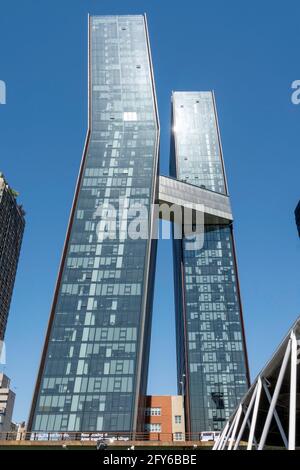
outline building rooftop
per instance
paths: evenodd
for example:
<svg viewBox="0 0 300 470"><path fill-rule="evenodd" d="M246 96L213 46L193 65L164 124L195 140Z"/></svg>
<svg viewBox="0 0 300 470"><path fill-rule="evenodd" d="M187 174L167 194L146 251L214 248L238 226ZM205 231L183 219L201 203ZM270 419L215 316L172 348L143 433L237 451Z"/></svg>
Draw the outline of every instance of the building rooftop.
<svg viewBox="0 0 300 470"><path fill-rule="evenodd" d="M25 216L25 212L22 205L17 204L17 197L19 196L19 192L14 189L11 187L9 185L6 179L5 178L4 174L0 171L0 203L1 201L1 196L4 190L6 189L7 191L16 202L16 206L21 216L23 217Z"/></svg>

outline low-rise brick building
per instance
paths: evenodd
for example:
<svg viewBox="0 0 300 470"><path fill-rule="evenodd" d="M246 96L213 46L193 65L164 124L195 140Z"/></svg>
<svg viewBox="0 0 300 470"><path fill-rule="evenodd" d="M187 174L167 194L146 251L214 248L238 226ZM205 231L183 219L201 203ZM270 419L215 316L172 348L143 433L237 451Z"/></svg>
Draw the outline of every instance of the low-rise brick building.
<svg viewBox="0 0 300 470"><path fill-rule="evenodd" d="M157 439L159 433L159 439L164 441L185 440L185 422L184 413L183 396L151 396L146 396L145 419L145 432L149 432L150 438Z"/></svg>

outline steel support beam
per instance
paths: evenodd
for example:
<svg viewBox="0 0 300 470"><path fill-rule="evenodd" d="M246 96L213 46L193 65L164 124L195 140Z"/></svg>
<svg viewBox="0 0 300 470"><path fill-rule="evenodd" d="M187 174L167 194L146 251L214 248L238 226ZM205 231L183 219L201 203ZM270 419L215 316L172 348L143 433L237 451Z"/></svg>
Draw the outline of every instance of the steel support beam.
<svg viewBox="0 0 300 470"><path fill-rule="evenodd" d="M288 450L295 450L296 440L296 408L297 386L297 341L294 331L291 334L291 366L290 389L289 417L289 423L288 446Z"/></svg>
<svg viewBox="0 0 300 470"><path fill-rule="evenodd" d="M231 439L234 438L237 426L240 418L242 407L240 406L232 421L231 425L228 431L227 436L225 436L224 443L223 441L222 448L219 450L223 450L225 448L228 441L229 439L229 444L230 446Z"/></svg>
<svg viewBox="0 0 300 470"><path fill-rule="evenodd" d="M269 409L265 423L262 433L258 448L258 450L262 450L264 447L274 413L277 401L280 391L284 377L286 371L291 349L291 340L289 340L287 346L285 353L280 370L280 372L276 384L274 392L270 405Z"/></svg>
<svg viewBox="0 0 300 470"><path fill-rule="evenodd" d="M232 421L232 422L227 433L226 434L225 439L223 441L222 448L219 450L224 450L224 448L225 448L229 438L230 438L232 431L233 428L236 421L237 414L236 414L233 420Z"/></svg>
<svg viewBox="0 0 300 470"><path fill-rule="evenodd" d="M248 442L247 446L247 450L252 450L253 443L258 412L259 408L260 398L261 398L262 384L261 378L259 376L257 384L255 401L253 413L250 428Z"/></svg>
<svg viewBox="0 0 300 470"><path fill-rule="evenodd" d="M257 383L256 385L252 395L248 408L245 414L245 416L235 443L233 450L237 450L238 447L244 431L246 425L250 415L251 411L253 407L255 398L256 397L257 387Z"/></svg>
<svg viewBox="0 0 300 470"><path fill-rule="evenodd" d="M274 417L275 419L282 438L285 446L287 449L288 445L288 440L285 433L283 428L278 414L276 408L274 410ZM269 404L271 404L272 398L267 385L265 381L265 379L262 380L263 387L269 402Z"/></svg>
<svg viewBox="0 0 300 470"><path fill-rule="evenodd" d="M229 427L229 421L228 421L221 435L217 445L216 450L220 450L222 447L223 441L225 437Z"/></svg>
<svg viewBox="0 0 300 470"><path fill-rule="evenodd" d="M238 426L242 413L243 410L242 405L240 405L237 412L236 417L236 421L231 438L229 443L228 450L231 450L234 442Z"/></svg>

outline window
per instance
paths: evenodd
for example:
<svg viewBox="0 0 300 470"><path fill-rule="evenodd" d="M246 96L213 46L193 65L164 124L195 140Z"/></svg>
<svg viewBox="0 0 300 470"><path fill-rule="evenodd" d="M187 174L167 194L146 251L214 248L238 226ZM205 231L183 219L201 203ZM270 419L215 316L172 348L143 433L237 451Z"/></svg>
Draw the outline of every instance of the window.
<svg viewBox="0 0 300 470"><path fill-rule="evenodd" d="M175 415L175 423L177 424L181 424L182 420L182 419L181 415Z"/></svg>
<svg viewBox="0 0 300 470"><path fill-rule="evenodd" d="M153 408L146 408L145 411L145 415L148 416L161 416L161 408L157 407Z"/></svg>
<svg viewBox="0 0 300 470"><path fill-rule="evenodd" d="M123 120L126 121L137 121L137 113L135 112L124 112L123 115Z"/></svg>
<svg viewBox="0 0 300 470"><path fill-rule="evenodd" d="M161 432L161 424L159 423L148 423L146 424L145 425L145 431L150 432L159 432L157 433Z"/></svg>
<svg viewBox="0 0 300 470"><path fill-rule="evenodd" d="M180 441L184 440L184 438L183 433L179 432L175 432L177 433L174 433L174 441Z"/></svg>

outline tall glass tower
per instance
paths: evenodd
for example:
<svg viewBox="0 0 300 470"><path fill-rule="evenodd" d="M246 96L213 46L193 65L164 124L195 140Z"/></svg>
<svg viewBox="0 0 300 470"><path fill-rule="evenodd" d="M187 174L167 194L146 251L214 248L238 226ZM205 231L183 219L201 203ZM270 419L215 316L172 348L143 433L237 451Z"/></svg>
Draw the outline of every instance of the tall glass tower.
<svg viewBox="0 0 300 470"><path fill-rule="evenodd" d="M123 217L129 203L141 203L149 209L149 235L154 229L154 214L151 205L156 200L159 136L159 125L146 20L144 16L94 16L89 19L89 126L63 253L50 319L29 421L29 429L36 431L120 431L139 430L143 408L143 398L146 394L156 247L156 241L150 236L135 240L125 237L123 220L118 219L116 239L104 237L105 228L99 225L97 209L101 207L119 207Z"/></svg>
<svg viewBox="0 0 300 470"><path fill-rule="evenodd" d="M174 240L174 264L178 372L179 392L185 394L187 430L192 433L207 430L220 430L248 388L249 377L234 244L232 224L216 224L206 223L204 229L204 245L201 249L189 251L186 246L187 239ZM220 194L228 196L213 92L174 92L172 98L171 174L177 179L201 188L213 198Z"/></svg>

